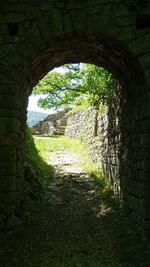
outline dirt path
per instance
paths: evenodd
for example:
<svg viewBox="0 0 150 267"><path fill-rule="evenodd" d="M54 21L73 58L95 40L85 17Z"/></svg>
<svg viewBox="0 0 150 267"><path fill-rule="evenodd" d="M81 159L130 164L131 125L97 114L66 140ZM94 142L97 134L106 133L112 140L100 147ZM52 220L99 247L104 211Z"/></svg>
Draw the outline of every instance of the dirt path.
<svg viewBox="0 0 150 267"><path fill-rule="evenodd" d="M130 231L126 229L126 221L122 214L120 209L114 210L107 202L107 201L101 193L102 187L96 183L90 174L84 172L78 165L78 158L69 151L56 152L50 154L49 163L55 167L55 178L48 188L48 199L47 204L42 206L37 218L30 224L19 234L8 237L9 246L3 247L0 251L0 266L5 267L87 267L145 267L150 265L144 259L144 255L140 255L140 263L136 253L140 253L140 248L136 247L136 251L133 250L135 240Z"/></svg>

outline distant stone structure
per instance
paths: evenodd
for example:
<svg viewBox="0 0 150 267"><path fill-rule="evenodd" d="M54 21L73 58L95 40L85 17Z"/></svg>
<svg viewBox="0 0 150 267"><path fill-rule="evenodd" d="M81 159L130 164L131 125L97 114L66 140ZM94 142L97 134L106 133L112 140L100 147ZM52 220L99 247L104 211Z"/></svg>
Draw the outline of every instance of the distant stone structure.
<svg viewBox="0 0 150 267"><path fill-rule="evenodd" d="M71 108L65 108L64 110L56 112L56 113L48 115L45 119L39 122L33 126L32 127L32 134L35 135L44 135L51 136L54 134L64 134L66 126L67 119L67 115L70 109Z"/></svg>

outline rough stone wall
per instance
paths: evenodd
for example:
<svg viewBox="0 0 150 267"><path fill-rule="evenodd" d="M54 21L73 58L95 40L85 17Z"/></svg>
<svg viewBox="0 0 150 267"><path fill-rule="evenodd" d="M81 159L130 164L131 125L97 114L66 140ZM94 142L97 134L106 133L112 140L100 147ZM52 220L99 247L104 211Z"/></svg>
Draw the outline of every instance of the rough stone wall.
<svg viewBox="0 0 150 267"><path fill-rule="evenodd" d="M73 113L68 114L67 125L65 131L65 135L73 138L77 137L88 144L89 154L94 161L97 162L100 167L107 176L116 194L120 194L120 174L119 169L120 163L119 154L121 145L119 140L120 136L119 121L119 117L116 117L116 111L114 115L113 111L106 106L102 112L98 112L98 111L91 107L79 110Z"/></svg>
<svg viewBox="0 0 150 267"><path fill-rule="evenodd" d="M111 185L116 195L123 196L128 207L136 218L138 224L141 225L144 211L144 185L142 173L143 171L143 156L139 151L141 148L138 138L140 137L139 132L140 130L136 124L136 120L133 114L129 113L129 117L124 116L124 106L120 99L119 103L114 103L104 108L103 112L98 112L92 108L83 109L69 115L65 132L65 136L77 137L84 141L88 144L90 156L100 167L108 178ZM132 129L132 135L130 132Z"/></svg>
<svg viewBox="0 0 150 267"><path fill-rule="evenodd" d="M49 136L50 136L54 133L55 134L64 134L65 129L66 125L66 116L70 108L65 108L64 110L60 111L57 112L49 115L43 120L32 126L32 134L45 134Z"/></svg>
<svg viewBox="0 0 150 267"><path fill-rule="evenodd" d="M82 62L92 63L104 67L115 75L123 87L123 111L121 119L122 130L121 134L122 146L122 152L121 171L124 175L121 182L124 186L123 190L129 207L140 218L142 227L150 229L150 141L150 44L150 29L149 25L150 7L150 0L144 1L136 1L138 6L134 5L133 1L111 0L76 0L60 1L52 0L34 1L22 0L18 1L2 0L0 4L0 121L1 128L0 133L0 165L1 169L0 178L0 211L7 213L12 209L16 207L20 197L23 180L23 150L24 130L26 118L27 102L27 98L31 94L33 86L49 71L53 68L65 63ZM134 201L134 197L129 197L129 191L133 191L132 195L136 195L134 188L134 184L138 185L142 192L140 197ZM137 210L141 209L140 216Z"/></svg>

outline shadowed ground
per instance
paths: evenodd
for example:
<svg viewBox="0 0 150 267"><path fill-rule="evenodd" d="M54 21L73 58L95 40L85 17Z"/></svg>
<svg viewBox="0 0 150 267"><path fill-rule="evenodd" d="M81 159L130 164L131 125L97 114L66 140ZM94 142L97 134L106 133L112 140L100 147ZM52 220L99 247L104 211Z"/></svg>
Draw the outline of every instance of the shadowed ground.
<svg viewBox="0 0 150 267"><path fill-rule="evenodd" d="M150 267L147 250L144 250L144 242L139 242L137 234L133 232L122 208L104 189L101 184L97 184L91 174L85 173L78 165L78 158L69 151L65 150L50 153L49 163L53 165L56 171L54 180L48 186L47 200L46 204L41 204L40 209L35 218L28 222L24 229L17 234L11 232L6 236L2 234L0 242L0 267L10 267L69 267Z"/></svg>

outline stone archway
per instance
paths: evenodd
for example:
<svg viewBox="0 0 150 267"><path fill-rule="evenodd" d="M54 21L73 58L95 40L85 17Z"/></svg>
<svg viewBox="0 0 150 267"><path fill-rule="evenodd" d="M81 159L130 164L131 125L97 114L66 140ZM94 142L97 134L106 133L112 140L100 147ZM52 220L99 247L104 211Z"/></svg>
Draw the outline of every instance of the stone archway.
<svg viewBox="0 0 150 267"><path fill-rule="evenodd" d="M82 61L102 66L112 72L119 81L123 88L124 104L122 142L124 141L123 182L126 199L129 207L137 217L142 225L150 218L147 212L149 185L149 150L146 148L149 143L149 124L150 114L147 101L149 93L145 89L149 88L149 72L150 64L146 57L150 58L150 50L149 46L150 38L150 31L140 26L142 22L138 20L141 13L150 12L150 4L146 3L139 9L131 10L129 6L120 1L103 1L100 4L98 0L91 1L65 1L57 2L50 0L46 0L41 3L30 3L25 1L15 6L6 1L3 5L2 24L2 35L0 75L1 79L1 94L0 99L1 117L0 119L2 127L1 134L1 145L0 158L1 174L0 178L1 184L1 197L0 202L1 209L9 212L14 209L19 201L23 176L23 152L22 148L23 140L23 131L25 123L27 102L27 97L31 92L34 85L50 70L54 67L67 63Z"/></svg>
<svg viewBox="0 0 150 267"><path fill-rule="evenodd" d="M141 175L142 170L134 167L137 162L141 152L140 150L138 137L141 126L141 122L140 118L141 114L141 106L143 95L142 78L143 75L140 70L140 66L129 52L118 41L106 36L102 36L99 38L95 36L89 37L70 37L68 38L63 38L56 40L55 44L50 42L40 54L37 54L29 64L27 74L28 79L25 83L24 93L26 90L26 86L32 90L32 87L38 82L39 78L42 77L50 70L65 63L82 62L86 62L105 67L105 68L113 73L120 83L122 88L121 92L122 104L120 108L122 110L121 119L121 140L118 141L122 143L121 147L120 170L120 177L122 176L121 184L124 197L126 198L127 204L131 209L140 215L141 210L140 210L139 206L135 206L134 200L136 203L140 200L140 208L143 203L142 209L144 209L143 194L144 196L144 181ZM132 157L132 153L137 156ZM30 92L30 90L26 93Z"/></svg>

